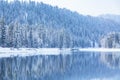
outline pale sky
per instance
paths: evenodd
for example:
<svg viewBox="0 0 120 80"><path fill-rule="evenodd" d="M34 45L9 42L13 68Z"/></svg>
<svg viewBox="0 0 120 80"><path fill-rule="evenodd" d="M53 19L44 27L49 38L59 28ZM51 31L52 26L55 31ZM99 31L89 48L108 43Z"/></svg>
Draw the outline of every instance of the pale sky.
<svg viewBox="0 0 120 80"><path fill-rule="evenodd" d="M102 14L115 14L120 15L120 0L32 0L35 1L46 3L54 6L57 6L61 8L66 8L72 11L75 11L81 14L86 15L91 15L96 16Z"/></svg>

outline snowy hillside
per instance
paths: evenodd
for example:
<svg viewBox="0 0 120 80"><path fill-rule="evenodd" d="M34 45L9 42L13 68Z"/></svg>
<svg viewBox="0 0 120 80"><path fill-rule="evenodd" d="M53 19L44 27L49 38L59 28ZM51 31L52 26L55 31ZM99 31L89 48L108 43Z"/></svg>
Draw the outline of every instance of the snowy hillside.
<svg viewBox="0 0 120 80"><path fill-rule="evenodd" d="M35 2L31 1L29 3L25 2L21 2L18 0L14 0L13 2L9 2L8 4L7 0L3 1L0 0L0 46L5 47L12 47L40 48L64 48L83 47L81 48L88 47L99 47L99 41L102 35L115 31L115 32L120 31L120 24L119 24L108 19L104 19L99 17L86 16L76 13L78 12L73 12L67 9L63 9L46 4L42 3L38 3L36 4Z"/></svg>
<svg viewBox="0 0 120 80"><path fill-rule="evenodd" d="M103 17L102 18L111 20L118 23L119 25L120 23L120 15L108 14L104 15L100 15L99 17Z"/></svg>

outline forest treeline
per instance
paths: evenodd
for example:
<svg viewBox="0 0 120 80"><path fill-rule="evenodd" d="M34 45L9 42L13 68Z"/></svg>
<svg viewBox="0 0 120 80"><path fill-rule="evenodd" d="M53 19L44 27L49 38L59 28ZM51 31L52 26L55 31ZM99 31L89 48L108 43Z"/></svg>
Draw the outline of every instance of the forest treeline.
<svg viewBox="0 0 120 80"><path fill-rule="evenodd" d="M78 12L73 12L64 8L63 9L56 7L58 6L53 6L42 3L43 2L40 3L32 1L27 2L23 1L15 0L11 2L6 1L8 0L3 1L4 0L0 1L0 46L3 47L17 47L17 48L21 47L25 47L44 48L62 48L81 47L98 47L99 45L99 40L101 36L107 33L114 31L119 31L120 29L120 24L110 20L97 17L87 16L82 15L77 13Z"/></svg>

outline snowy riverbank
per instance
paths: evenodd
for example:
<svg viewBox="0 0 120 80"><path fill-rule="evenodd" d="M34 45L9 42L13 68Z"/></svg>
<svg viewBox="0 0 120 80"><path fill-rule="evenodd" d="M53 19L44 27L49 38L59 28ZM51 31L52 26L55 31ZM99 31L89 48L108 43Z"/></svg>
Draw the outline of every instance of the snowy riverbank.
<svg viewBox="0 0 120 80"><path fill-rule="evenodd" d="M26 56L41 55L55 55L64 54L62 53L66 54L70 54L72 52L70 51L74 51L89 52L120 52L120 49L118 48L76 48L72 49L68 48L61 49L57 48L18 48L20 49L12 48L0 48L0 57L6 57L21 56Z"/></svg>
<svg viewBox="0 0 120 80"><path fill-rule="evenodd" d="M14 48L0 48L0 57L7 57L20 56L27 56L40 55L58 55L62 53L67 54L70 53L70 49L64 49L60 50L59 48L18 48L20 49ZM68 53L66 53L66 52L67 52Z"/></svg>

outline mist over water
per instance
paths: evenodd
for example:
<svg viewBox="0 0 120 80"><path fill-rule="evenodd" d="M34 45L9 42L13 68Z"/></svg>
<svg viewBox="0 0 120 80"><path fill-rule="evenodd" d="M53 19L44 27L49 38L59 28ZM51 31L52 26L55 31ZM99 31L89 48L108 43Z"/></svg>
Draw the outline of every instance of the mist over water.
<svg viewBox="0 0 120 80"><path fill-rule="evenodd" d="M118 80L120 79L119 74L120 76L120 53L114 54L116 53L111 53L89 52L71 51L71 54L66 54L62 53L58 55L45 55L27 56L22 57L20 56L4 58L0 58L0 80Z"/></svg>

